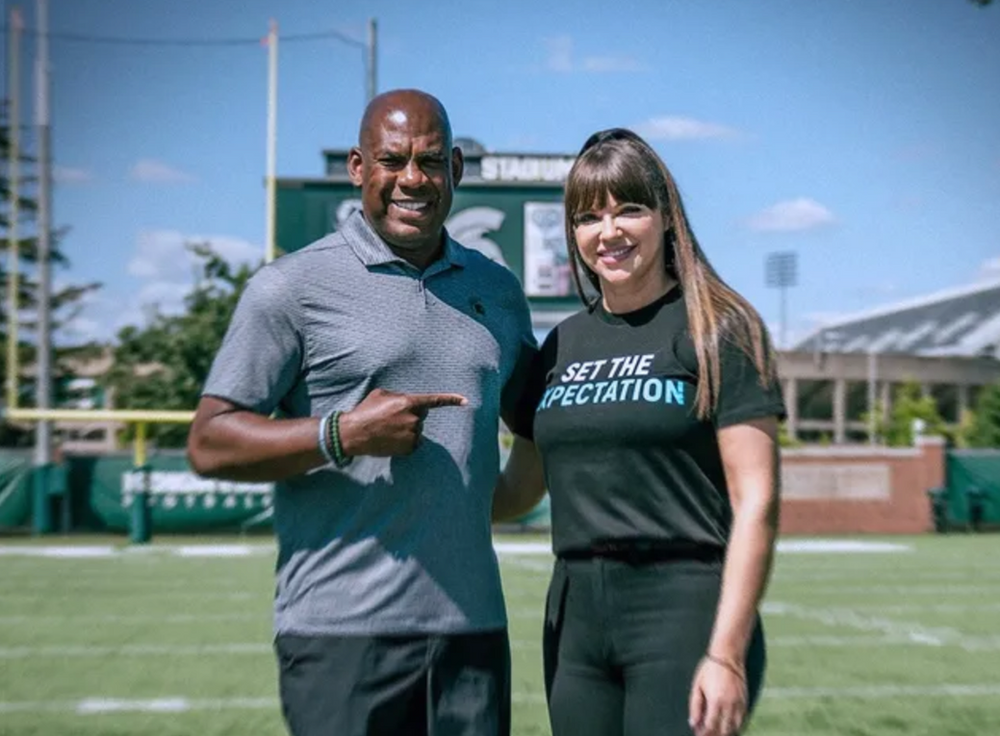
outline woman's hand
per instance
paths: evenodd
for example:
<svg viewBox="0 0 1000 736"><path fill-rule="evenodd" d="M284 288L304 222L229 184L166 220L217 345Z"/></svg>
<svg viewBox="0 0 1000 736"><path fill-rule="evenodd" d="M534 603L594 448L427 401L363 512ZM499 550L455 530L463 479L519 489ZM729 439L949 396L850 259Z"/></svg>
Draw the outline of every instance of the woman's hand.
<svg viewBox="0 0 1000 736"><path fill-rule="evenodd" d="M689 704L689 723L697 736L733 736L739 732L747 713L748 696L745 667L740 663L704 658L696 671L693 681Z"/></svg>

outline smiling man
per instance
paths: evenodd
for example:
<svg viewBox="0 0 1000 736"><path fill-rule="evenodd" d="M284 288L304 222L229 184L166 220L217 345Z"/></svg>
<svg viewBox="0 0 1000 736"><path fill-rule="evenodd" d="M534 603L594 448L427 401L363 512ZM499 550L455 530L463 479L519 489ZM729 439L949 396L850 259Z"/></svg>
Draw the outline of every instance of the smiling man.
<svg viewBox="0 0 1000 736"><path fill-rule="evenodd" d="M423 268L440 256L444 246L443 227L451 207L454 187L460 182L464 170L461 149L452 146L450 126L445 110L435 98L416 91L400 91L379 96L368 106L362 122L358 146L352 148L348 160L348 171L353 184L361 187L365 220L394 253L418 268Z"/></svg>
<svg viewBox="0 0 1000 736"><path fill-rule="evenodd" d="M361 188L363 206L335 233L263 267L247 285L205 385L187 445L192 467L203 475L234 480L275 481L274 524L278 542L275 633L283 714L293 736L444 735L508 736L510 725L510 660L506 615L489 520L499 465L498 422L501 415L516 434L528 434L512 420L525 369L535 349L526 299L513 273L453 241L443 227L464 165L443 106L434 97L415 90L398 90L376 97L368 106L349 163L350 177Z"/></svg>

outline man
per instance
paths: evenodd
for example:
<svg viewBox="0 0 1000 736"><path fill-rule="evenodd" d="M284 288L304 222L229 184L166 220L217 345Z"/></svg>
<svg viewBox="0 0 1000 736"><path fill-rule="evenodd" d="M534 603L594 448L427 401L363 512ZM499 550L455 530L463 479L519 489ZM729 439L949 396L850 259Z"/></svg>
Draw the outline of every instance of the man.
<svg viewBox="0 0 1000 736"><path fill-rule="evenodd" d="M524 364L534 349L528 307L517 280L509 271L450 239L443 227L464 168L461 151L453 145L448 116L438 100L417 90L398 90L377 96L368 106L347 164L352 182L361 187L363 212L353 214L339 231L262 268L249 282L204 388L187 447L193 468L207 477L276 482L273 520L278 541L275 637L284 718L294 736L509 734L510 658L502 590L490 532L491 501L499 463L498 415L511 416Z"/></svg>

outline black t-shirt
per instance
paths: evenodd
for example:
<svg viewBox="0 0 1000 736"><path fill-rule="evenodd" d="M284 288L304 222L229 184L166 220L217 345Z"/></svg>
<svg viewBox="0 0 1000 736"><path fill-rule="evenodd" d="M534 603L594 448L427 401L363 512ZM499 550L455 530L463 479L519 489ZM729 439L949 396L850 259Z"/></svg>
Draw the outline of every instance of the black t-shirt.
<svg viewBox="0 0 1000 736"><path fill-rule="evenodd" d="M628 314L610 314L600 305L570 317L551 332L540 350L523 406L526 412L534 412L533 437L541 454L551 503L554 553L585 549L595 543L636 539L687 542L724 546L729 536L732 514L716 433L718 428L765 416L785 417L779 382L773 380L764 388L752 360L731 340L720 341L721 384L717 406L708 420L697 419L694 403L699 370L679 287L653 303Z"/></svg>

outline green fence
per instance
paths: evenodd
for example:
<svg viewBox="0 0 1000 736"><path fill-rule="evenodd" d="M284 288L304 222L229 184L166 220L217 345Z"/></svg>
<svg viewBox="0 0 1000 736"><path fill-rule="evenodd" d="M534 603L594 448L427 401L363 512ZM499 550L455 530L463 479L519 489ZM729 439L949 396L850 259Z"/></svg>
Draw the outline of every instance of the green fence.
<svg viewBox="0 0 1000 736"><path fill-rule="evenodd" d="M273 484L227 482L206 479L192 473L183 451L162 451L148 457L147 467L139 472L133 468L133 455L124 453L95 456L67 456L63 463L50 469L50 488L47 511L51 524L45 528L76 532L101 532L124 533L131 530L134 520L133 500L138 492L147 494L148 524L155 533L269 529L271 525ZM34 476L39 472L33 465L31 451L0 451L0 531L32 529ZM526 528L547 528L549 523L548 498L515 524Z"/></svg>
<svg viewBox="0 0 1000 736"><path fill-rule="evenodd" d="M31 521L32 491L32 450L2 450L0 454L0 529L16 529L27 528Z"/></svg>
<svg viewBox="0 0 1000 736"><path fill-rule="evenodd" d="M238 483L203 479L192 472L183 453L149 456L146 471L135 471L131 455L75 456L66 461L67 485L74 529L123 532L130 527L132 502L136 492L147 492L152 529L162 532L211 530L244 527L262 519L270 519L272 486L267 484Z"/></svg>
<svg viewBox="0 0 1000 736"><path fill-rule="evenodd" d="M1000 526L1000 450L952 450L947 453L946 467L947 489L947 513L950 524L958 526L968 526L972 520L973 505L978 497L982 505L982 524L993 527Z"/></svg>

